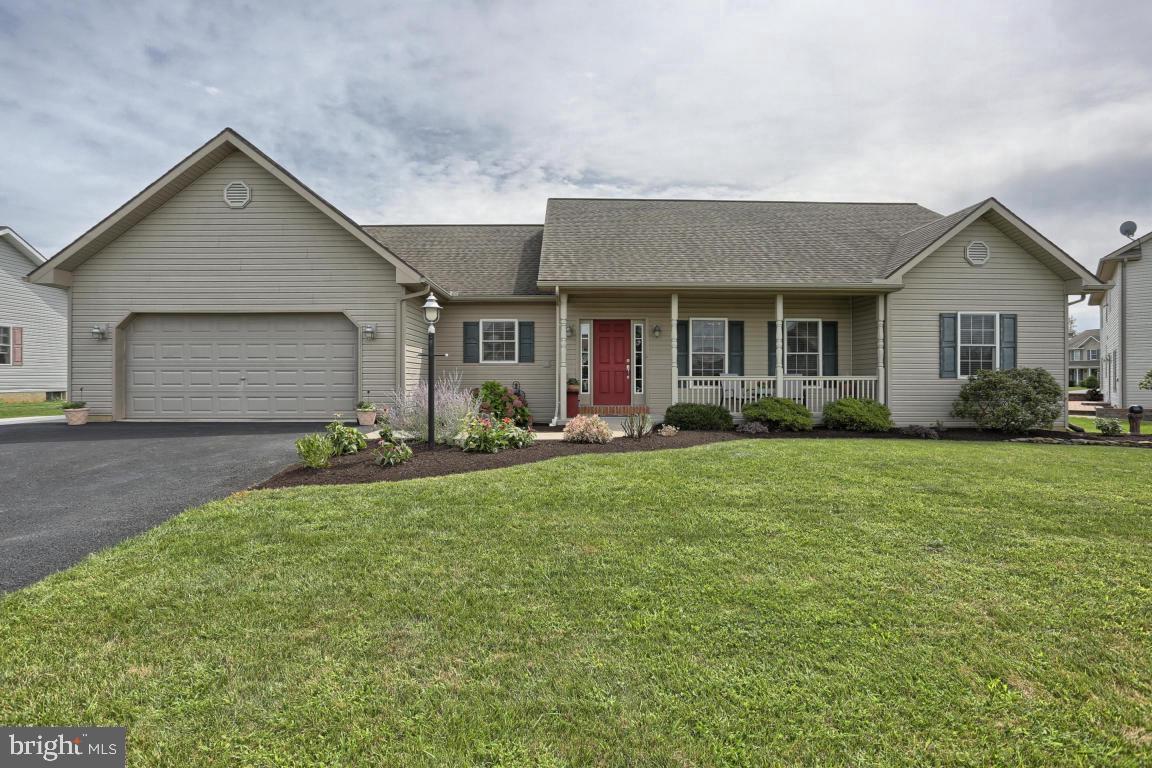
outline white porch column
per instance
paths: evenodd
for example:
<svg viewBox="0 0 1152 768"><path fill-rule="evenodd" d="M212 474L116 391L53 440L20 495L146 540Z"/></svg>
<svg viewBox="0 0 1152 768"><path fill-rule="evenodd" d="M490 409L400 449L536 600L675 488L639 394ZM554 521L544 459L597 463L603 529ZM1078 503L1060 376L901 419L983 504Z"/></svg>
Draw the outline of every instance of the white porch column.
<svg viewBox="0 0 1152 768"><path fill-rule="evenodd" d="M678 294L671 294L670 314L671 318L670 327L671 367L671 380L672 386L670 404L677 404L679 392L678 351Z"/></svg>
<svg viewBox="0 0 1152 768"><path fill-rule="evenodd" d="M879 294L877 300L877 400L882 403L887 403L886 388L886 367L885 363L886 341L885 337L886 323L886 294Z"/></svg>
<svg viewBox="0 0 1152 768"><path fill-rule="evenodd" d="M776 337L775 341L776 353L775 384L777 397L784 397L784 298L782 294L775 294L775 309Z"/></svg>
<svg viewBox="0 0 1152 768"><path fill-rule="evenodd" d="M567 339L568 317L568 296L567 292L561 292L559 297L560 303L558 336L559 378L559 388L557 395L560 404L559 413L561 423L565 423L568 419L567 408L567 382L568 378L567 365Z"/></svg>

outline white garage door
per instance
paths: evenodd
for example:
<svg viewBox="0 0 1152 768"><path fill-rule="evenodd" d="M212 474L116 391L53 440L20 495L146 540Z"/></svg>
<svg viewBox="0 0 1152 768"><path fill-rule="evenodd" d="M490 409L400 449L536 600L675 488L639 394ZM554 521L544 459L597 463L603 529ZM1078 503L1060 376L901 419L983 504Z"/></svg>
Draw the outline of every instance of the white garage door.
<svg viewBox="0 0 1152 768"><path fill-rule="evenodd" d="M170 420L328 419L336 412L351 414L357 399L356 373L357 340L355 327L342 315L317 314L195 315L156 315L134 317L127 330L126 369L128 418Z"/></svg>

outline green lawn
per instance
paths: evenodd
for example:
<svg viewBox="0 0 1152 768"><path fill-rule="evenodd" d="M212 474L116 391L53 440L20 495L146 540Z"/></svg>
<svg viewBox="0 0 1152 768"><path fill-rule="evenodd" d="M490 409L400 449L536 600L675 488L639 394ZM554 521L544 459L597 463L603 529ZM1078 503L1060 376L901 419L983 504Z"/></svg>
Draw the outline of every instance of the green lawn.
<svg viewBox="0 0 1152 768"><path fill-rule="evenodd" d="M688 450L570 458L482 473L399 483L244 493L191 511L148 533L0 602L0 722L127 724L130 765L314 766L1137 765L1152 751L1152 533L1145 482L1150 453L1133 449L919 441L777 440L728 442Z"/></svg>
<svg viewBox="0 0 1152 768"><path fill-rule="evenodd" d="M0 420L8 418L35 416L62 415L62 402L58 401L52 402L45 402L0 402Z"/></svg>

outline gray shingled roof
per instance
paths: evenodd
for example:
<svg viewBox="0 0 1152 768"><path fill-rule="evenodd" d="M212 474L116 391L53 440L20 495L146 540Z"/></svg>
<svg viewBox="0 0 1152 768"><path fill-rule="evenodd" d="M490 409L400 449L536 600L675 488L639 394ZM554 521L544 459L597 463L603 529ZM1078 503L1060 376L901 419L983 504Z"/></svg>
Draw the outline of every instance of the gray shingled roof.
<svg viewBox="0 0 1152 768"><path fill-rule="evenodd" d="M547 293L536 288L543 227L538 225L397 225L393 226L363 226L366 232L435 283L459 297L478 296L537 295Z"/></svg>
<svg viewBox="0 0 1152 768"><path fill-rule="evenodd" d="M931 245L985 202L981 202L937 219L905 233L899 238L882 276L887 277Z"/></svg>
<svg viewBox="0 0 1152 768"><path fill-rule="evenodd" d="M1075 348L1087 341L1089 337L1093 337L1100 338L1100 329L1089 329L1078 333L1067 340L1067 347L1070 349Z"/></svg>
<svg viewBox="0 0 1152 768"><path fill-rule="evenodd" d="M602 282L645 284L753 284L866 283L885 276L902 235L941 218L939 214L915 204L605 199L550 199L548 206L539 275L540 283Z"/></svg>

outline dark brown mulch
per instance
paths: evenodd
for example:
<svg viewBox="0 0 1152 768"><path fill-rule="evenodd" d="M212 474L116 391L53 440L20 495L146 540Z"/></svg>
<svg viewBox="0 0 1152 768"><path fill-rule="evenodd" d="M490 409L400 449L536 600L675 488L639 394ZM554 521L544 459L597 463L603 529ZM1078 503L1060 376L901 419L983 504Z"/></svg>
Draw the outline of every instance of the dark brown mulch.
<svg viewBox="0 0 1152 768"><path fill-rule="evenodd" d="M411 444L415 455L406 463L392 467L377 467L372 460L372 447L355 455L335 458L327 469L317 470L297 465L281 472L254 487L258 489L282 488L304 485L347 484L407 480L513 466L566 456L593 453L616 453L683 448L716 442L745 439L921 439L897 432L860 433L818 429L810 432L784 432L761 435L750 435L729 431L683 431L672 437L650 435L638 440L619 437L607 445L569 443L557 440L541 440L526 448L502 451L495 454L468 453L447 445L431 449L424 444ZM975 441L994 442L1008 440L1015 436L969 429L949 429L940 438L946 441ZM1100 436L1051 431L1034 431L1032 436L1094 439Z"/></svg>

